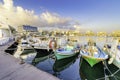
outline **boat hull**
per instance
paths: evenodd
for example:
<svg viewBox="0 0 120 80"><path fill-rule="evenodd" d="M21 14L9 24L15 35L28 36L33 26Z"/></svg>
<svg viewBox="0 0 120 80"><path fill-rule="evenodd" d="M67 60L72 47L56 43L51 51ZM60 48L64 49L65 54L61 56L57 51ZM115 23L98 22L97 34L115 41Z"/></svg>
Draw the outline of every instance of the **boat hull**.
<svg viewBox="0 0 120 80"><path fill-rule="evenodd" d="M96 79L101 80L106 80L104 79L98 79L100 78L104 78L105 77L104 70L104 66L102 62L100 62L94 66L92 67L90 66L86 60L82 57L81 56L80 62L79 66L80 64L80 70L79 71L81 78L81 80L98 80Z"/></svg>
<svg viewBox="0 0 120 80"><path fill-rule="evenodd" d="M9 53L9 54L13 55L17 49L18 43L16 42L14 42L11 46L6 49L5 52Z"/></svg>
<svg viewBox="0 0 120 80"><path fill-rule="evenodd" d="M53 68L54 72L58 72L62 71L67 68L72 64L73 64L78 56L78 54L75 55L71 57L65 58L60 60L56 60L53 66Z"/></svg>
<svg viewBox="0 0 120 80"><path fill-rule="evenodd" d="M20 54L22 55L26 55L32 53L36 53L36 51L32 48L30 49L24 49L22 53Z"/></svg>
<svg viewBox="0 0 120 80"><path fill-rule="evenodd" d="M93 67L93 66L101 61L105 60L106 59L92 57L90 56L86 56L82 55L83 58L88 62L91 67Z"/></svg>
<svg viewBox="0 0 120 80"><path fill-rule="evenodd" d="M68 58L73 56L80 53L78 52L70 52L72 51L69 52L66 54L59 52L55 52L56 59L58 60Z"/></svg>

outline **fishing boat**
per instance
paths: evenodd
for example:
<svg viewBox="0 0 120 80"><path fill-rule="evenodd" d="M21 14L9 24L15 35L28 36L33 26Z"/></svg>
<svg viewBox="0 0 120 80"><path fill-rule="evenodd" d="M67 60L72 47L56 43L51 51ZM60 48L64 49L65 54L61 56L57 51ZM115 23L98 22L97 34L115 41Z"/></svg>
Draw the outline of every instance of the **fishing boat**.
<svg viewBox="0 0 120 80"><path fill-rule="evenodd" d="M14 57L18 58L24 61L24 62L31 63L32 63L32 61L35 57L37 53L34 49L34 48L29 47L29 50L28 47L23 49L24 48L20 48L22 47L18 45L18 49L17 50L14 54Z"/></svg>
<svg viewBox="0 0 120 80"><path fill-rule="evenodd" d="M10 54L13 55L17 49L18 43L19 42L15 42L5 50L5 52Z"/></svg>
<svg viewBox="0 0 120 80"><path fill-rule="evenodd" d="M109 73L109 75L110 79L113 80L120 80L120 39L115 39L111 45L109 44L105 44L104 48L103 49L110 57L108 61L107 67L108 67L110 75Z"/></svg>
<svg viewBox="0 0 120 80"><path fill-rule="evenodd" d="M21 41L18 46L21 48L22 54L21 52L20 56L25 55L36 52L34 48L30 45L26 39L27 38L23 38L22 40L21 38Z"/></svg>
<svg viewBox="0 0 120 80"><path fill-rule="evenodd" d="M55 52L56 59L58 60L66 58L71 57L77 54L78 54L79 50L73 48L75 47L72 46L66 46L62 48L58 48Z"/></svg>
<svg viewBox="0 0 120 80"><path fill-rule="evenodd" d="M112 63L119 68L120 68L120 39L116 39L118 40L114 40L113 45L112 43L110 48L109 45L106 45L104 49L103 49L109 56L110 54L110 59L108 63L111 64Z"/></svg>
<svg viewBox="0 0 120 80"><path fill-rule="evenodd" d="M38 43L40 42L33 44L35 51L36 49L37 54L33 61L32 62L33 65L35 65L40 62L48 58L50 58L48 57L55 55L52 53L54 53L53 49L54 45L52 42L52 40L49 42L49 40L49 39L44 37L40 37L41 41L42 42ZM54 39L53 43L55 41ZM48 41L49 43L48 45Z"/></svg>
<svg viewBox="0 0 120 80"><path fill-rule="evenodd" d="M14 53L14 57L22 59L24 62L31 63L32 61L35 57L37 53L34 48L25 41L24 43L24 41L18 44L16 52Z"/></svg>
<svg viewBox="0 0 120 80"><path fill-rule="evenodd" d="M82 49L81 48L80 53L82 57L83 58L89 63L92 68L93 66L101 61L103 61L107 59L108 59L108 55L97 46L96 47L96 43L92 40L89 40L87 45L84 45Z"/></svg>
<svg viewBox="0 0 120 80"><path fill-rule="evenodd" d="M55 60L55 62L53 66L53 68L54 72L58 72L62 71L67 68L72 64L73 64L78 56L79 52L78 54L75 54L74 56L62 59L58 60Z"/></svg>

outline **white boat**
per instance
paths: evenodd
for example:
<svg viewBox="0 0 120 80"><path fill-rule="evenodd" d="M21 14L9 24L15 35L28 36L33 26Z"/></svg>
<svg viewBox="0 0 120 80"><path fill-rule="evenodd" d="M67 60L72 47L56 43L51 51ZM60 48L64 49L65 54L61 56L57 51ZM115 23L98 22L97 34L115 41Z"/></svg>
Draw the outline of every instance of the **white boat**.
<svg viewBox="0 0 120 80"><path fill-rule="evenodd" d="M14 57L19 58L23 60L25 61L23 62L32 63L32 61L35 57L37 53L33 47L32 47L28 44L27 44L26 40L25 43L20 43L18 46L17 50L14 54Z"/></svg>
<svg viewBox="0 0 120 80"><path fill-rule="evenodd" d="M108 70L110 74L108 76L109 78L113 78L109 80L120 80L120 39L114 39L113 42L108 44L109 43L105 44L105 45L103 49L110 57L106 66L107 71Z"/></svg>
<svg viewBox="0 0 120 80"><path fill-rule="evenodd" d="M95 42L90 40L87 45L84 45L82 49L81 48L80 53L82 57L83 58L89 63L92 68L93 66L101 61L103 61L107 59L108 57L108 55L98 47L96 46Z"/></svg>
<svg viewBox="0 0 120 80"><path fill-rule="evenodd" d="M120 68L120 39L116 39L118 40L113 40L115 41L111 44L111 48L107 45L104 49L105 52L109 55L110 55L110 59L108 63L111 64L112 63L119 68Z"/></svg>

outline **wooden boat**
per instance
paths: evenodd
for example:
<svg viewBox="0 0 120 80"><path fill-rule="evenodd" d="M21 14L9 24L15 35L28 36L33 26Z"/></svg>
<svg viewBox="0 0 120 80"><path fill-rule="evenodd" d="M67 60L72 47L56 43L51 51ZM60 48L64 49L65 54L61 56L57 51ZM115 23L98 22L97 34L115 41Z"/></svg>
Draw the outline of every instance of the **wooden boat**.
<svg viewBox="0 0 120 80"><path fill-rule="evenodd" d="M78 54L75 54L74 56L62 59L58 60L56 60L53 66L53 68L54 72L58 72L62 71L67 68L72 64L73 64L78 56L79 52Z"/></svg>
<svg viewBox="0 0 120 80"><path fill-rule="evenodd" d="M57 49L55 52L56 59L58 60L66 58L71 57L77 54L79 53L76 53L80 50L75 50L74 47L70 46L65 46L67 47Z"/></svg>
<svg viewBox="0 0 120 80"><path fill-rule="evenodd" d="M108 55L98 47L95 45L97 44L93 43L95 42L90 40L87 45L84 45L82 49L81 48L80 53L82 57L83 58L89 63L92 68L93 66L101 61L103 61L107 59L108 57Z"/></svg>
<svg viewBox="0 0 120 80"><path fill-rule="evenodd" d="M11 46L6 49L5 52L10 54L13 55L17 49L18 43L16 42L14 42Z"/></svg>

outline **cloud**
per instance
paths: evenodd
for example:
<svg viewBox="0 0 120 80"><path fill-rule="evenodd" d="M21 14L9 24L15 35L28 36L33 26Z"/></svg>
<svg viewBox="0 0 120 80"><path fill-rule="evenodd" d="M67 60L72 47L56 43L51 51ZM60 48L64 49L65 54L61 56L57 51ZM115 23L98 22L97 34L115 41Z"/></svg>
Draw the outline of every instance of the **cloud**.
<svg viewBox="0 0 120 80"><path fill-rule="evenodd" d="M13 7L13 1L11 0L4 0L3 8L4 7L6 9L11 10Z"/></svg>
<svg viewBox="0 0 120 80"><path fill-rule="evenodd" d="M4 3L2 4L1 2L0 7L0 22L3 22L8 24L12 26L17 26L15 27L23 25L28 25L40 27L51 27L66 28L71 28L72 26L69 27L71 20L70 18L62 17L59 15L55 13L49 12L47 11L42 13L38 15L35 15L33 10L29 11L31 10L24 9L20 6L16 6L16 8L13 4L13 0L3 0Z"/></svg>
<svg viewBox="0 0 120 80"><path fill-rule="evenodd" d="M59 24L63 24L68 23L70 19L68 18L63 18L58 15L58 14L46 12L41 14L41 18L46 21L48 22L46 23L52 24L56 24L54 23Z"/></svg>
<svg viewBox="0 0 120 80"><path fill-rule="evenodd" d="M34 11L30 11L26 10L21 7L18 6L16 7L13 6L13 1L11 0L4 0L4 4L0 5L0 18L2 18L2 22L4 22L10 25L15 26L25 25L26 24L30 25L34 25L35 21L38 21L38 16L34 15Z"/></svg>

